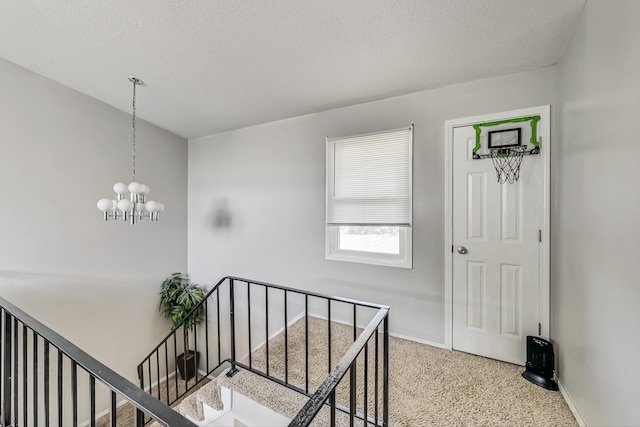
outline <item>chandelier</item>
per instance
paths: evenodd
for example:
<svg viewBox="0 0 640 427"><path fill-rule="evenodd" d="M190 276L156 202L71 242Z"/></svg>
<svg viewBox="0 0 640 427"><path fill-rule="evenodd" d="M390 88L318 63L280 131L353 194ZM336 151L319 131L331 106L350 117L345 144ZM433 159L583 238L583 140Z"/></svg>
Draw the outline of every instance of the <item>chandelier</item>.
<svg viewBox="0 0 640 427"><path fill-rule="evenodd" d="M158 220L160 212L164 211L164 204L156 201L146 200L150 189L147 185L136 182L136 86L144 84L141 80L135 77L131 76L127 78L133 83L132 121L132 180L130 184L119 182L113 185L113 190L116 194L116 199L100 199L97 203L97 208L103 212L104 221L121 219L129 222L133 225L139 220L146 218L152 221Z"/></svg>

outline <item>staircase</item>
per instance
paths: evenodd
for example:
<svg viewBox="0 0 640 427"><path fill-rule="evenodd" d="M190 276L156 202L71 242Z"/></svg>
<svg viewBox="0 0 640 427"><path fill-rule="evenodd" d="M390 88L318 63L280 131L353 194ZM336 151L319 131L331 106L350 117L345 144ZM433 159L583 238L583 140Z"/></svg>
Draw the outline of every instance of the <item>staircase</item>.
<svg viewBox="0 0 640 427"><path fill-rule="evenodd" d="M308 426L323 407L328 408L330 424L336 426L336 412L344 413L351 421L358 419L372 425L388 426L388 306L335 297L267 283L229 276L220 280L184 320L182 324L173 329L138 366L140 387L145 390L153 390L154 385L169 381L185 382L184 392L164 399L161 392L155 396L168 405L172 405L181 397L187 394L203 380L228 367L226 376L231 378L241 370L249 372L299 394L306 404L291 416L290 426ZM190 317L199 314L203 308L205 321L191 331L193 350L198 353L198 375L189 383L178 379L176 359L184 350L184 324L189 324ZM332 338L336 324L347 325L350 339L347 346L338 350ZM344 376L347 386L347 401L336 400L336 389ZM324 320L326 327L320 332L309 329L316 319ZM325 372L318 381L313 374L319 362ZM324 346L311 348L321 334ZM294 327L302 331L294 338L289 337ZM356 393L360 388L364 394L359 403ZM322 360L311 367L309 362L316 359Z"/></svg>
<svg viewBox="0 0 640 427"><path fill-rule="evenodd" d="M145 425L180 427L231 425L283 425L296 426L353 424L357 419L367 426L388 426L388 306L340 298L234 277L224 277L212 288L201 303L149 353L138 366L139 386L133 384L9 302L0 297L0 426L132 426L141 427ZM198 353L195 375L184 380L180 375L176 360L184 350L184 325L204 308L205 321L192 331L192 350ZM264 395L276 400L282 416L267 407ZM258 418L250 419L240 413L260 414Z"/></svg>

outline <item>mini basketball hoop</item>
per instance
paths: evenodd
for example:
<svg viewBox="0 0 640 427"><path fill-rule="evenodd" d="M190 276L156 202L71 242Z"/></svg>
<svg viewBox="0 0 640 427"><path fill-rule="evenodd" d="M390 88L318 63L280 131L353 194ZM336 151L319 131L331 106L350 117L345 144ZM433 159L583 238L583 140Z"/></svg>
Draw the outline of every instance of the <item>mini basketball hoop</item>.
<svg viewBox="0 0 640 427"><path fill-rule="evenodd" d="M515 147L497 148L490 150L490 155L496 171L498 183L502 184L506 182L512 184L519 179L520 166L524 155L526 151L526 147L520 146Z"/></svg>
<svg viewBox="0 0 640 427"><path fill-rule="evenodd" d="M496 171L498 183L502 184L507 182L512 184L518 181L522 160L525 155L536 155L540 153L540 142L537 137L537 126L541 116L529 116L484 123L478 123L473 125L475 132L475 145L472 151L472 159L482 159L491 158ZM503 126L513 123L519 124L523 122L530 122L530 127L529 138L523 140L521 133L526 131L522 126L507 128ZM490 131L486 134L485 145L481 142L482 127L494 127L495 131Z"/></svg>

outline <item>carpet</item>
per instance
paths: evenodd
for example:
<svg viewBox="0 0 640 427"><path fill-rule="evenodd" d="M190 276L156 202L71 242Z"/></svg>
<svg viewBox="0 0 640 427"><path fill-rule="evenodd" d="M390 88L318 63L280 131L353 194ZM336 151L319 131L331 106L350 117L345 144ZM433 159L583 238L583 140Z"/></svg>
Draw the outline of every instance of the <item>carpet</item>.
<svg viewBox="0 0 640 427"><path fill-rule="evenodd" d="M446 350L390 336L389 341L389 410L390 425L399 427L414 426L578 426L560 392L549 391L526 381L521 375L523 367L461 352ZM285 393L280 385L266 386L264 378L242 370L238 375L221 383L288 417L292 417L302 405L294 396L299 393ZM309 318L309 360L310 388L314 391L327 375L328 369L326 353L327 343L327 322L321 319ZM300 320L288 329L288 376L289 382L303 388L305 367L304 348L304 321ZM349 326L331 323L333 359L334 366L353 341L353 329ZM269 363L270 373L284 379L284 333L269 341ZM364 408L363 354L358 359L357 383L358 389L357 407L360 412ZM369 381L368 414L373 415L373 349L371 345L368 349ZM345 405L349 403L348 373L337 389L337 401ZM252 365L263 370L266 365L265 346L252 353ZM242 363L249 364L246 357Z"/></svg>
<svg viewBox="0 0 640 427"><path fill-rule="evenodd" d="M389 420L392 427L467 426L525 426L542 427L561 426L574 427L578 425L561 394L538 387L522 378L523 367L457 351L450 351L394 337L389 337ZM245 370L231 378L221 375L204 388L223 386L237 391L285 416L292 418L306 402L306 398L300 394ZM328 372L327 347L327 321L309 317L309 388L314 391L326 377ZM304 319L288 328L288 367L287 374L289 383L305 388L305 356ZM336 364L353 342L353 327L331 322L332 366ZM269 341L269 369L271 374L284 379L285 355L284 336L283 332ZM374 400L374 347L368 346L368 415L373 416ZM360 412L364 407L364 358L362 353L358 358L357 381L357 407ZM262 346L251 354L251 363L254 368L264 370L266 366L266 347ZM336 391L336 400L346 406L349 402L348 373ZM329 412L324 407L315 421L314 426L329 426ZM125 416L118 410L118 426L134 426L132 412ZM337 426L348 425L347 417L338 411ZM382 368L381 346L382 342L380 335L379 372ZM248 356L240 362L249 364ZM378 402L381 409L381 387Z"/></svg>

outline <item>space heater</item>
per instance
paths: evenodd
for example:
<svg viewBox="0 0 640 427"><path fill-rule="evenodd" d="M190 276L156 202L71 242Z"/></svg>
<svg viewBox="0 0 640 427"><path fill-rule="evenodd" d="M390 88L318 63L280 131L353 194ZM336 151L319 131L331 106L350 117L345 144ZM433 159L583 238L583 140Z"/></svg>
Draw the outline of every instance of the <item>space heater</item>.
<svg viewBox="0 0 640 427"><path fill-rule="evenodd" d="M546 389L558 391L558 386L553 378L554 374L555 360L554 352L552 343L546 340L533 336L527 336L526 351L527 355L526 366L526 370L521 374L524 378L533 383Z"/></svg>

